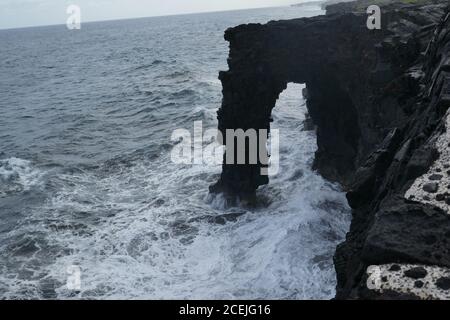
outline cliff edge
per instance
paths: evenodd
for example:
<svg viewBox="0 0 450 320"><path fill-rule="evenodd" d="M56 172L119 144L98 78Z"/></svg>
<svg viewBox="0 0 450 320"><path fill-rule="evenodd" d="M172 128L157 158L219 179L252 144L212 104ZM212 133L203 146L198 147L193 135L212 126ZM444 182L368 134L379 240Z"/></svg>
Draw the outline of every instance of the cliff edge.
<svg viewBox="0 0 450 320"><path fill-rule="evenodd" d="M347 192L348 201L353 210L352 225L345 242L338 247L334 259L338 280L337 299L384 299L391 298L450 299L450 115L450 7L448 1L432 0L419 0L412 4L381 2L381 30L369 30L366 24L368 16L362 8L374 1L362 1L329 6L327 15L293 20L243 25L227 30L224 37L230 44L229 71L219 73L223 86L223 103L218 113L219 129L225 135L225 129L270 129L271 113L280 94L290 82L307 84L307 108L317 128L318 149L314 166L327 179L341 183ZM220 181L211 188L211 192L220 192L243 199L252 199L258 187L270 181L261 174L262 163L253 165L224 165Z"/></svg>

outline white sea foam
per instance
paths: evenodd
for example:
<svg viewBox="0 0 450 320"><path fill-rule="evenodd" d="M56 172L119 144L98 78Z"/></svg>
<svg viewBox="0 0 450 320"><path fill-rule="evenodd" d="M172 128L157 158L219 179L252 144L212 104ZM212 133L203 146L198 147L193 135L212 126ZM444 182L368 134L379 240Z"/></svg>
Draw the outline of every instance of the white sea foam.
<svg viewBox="0 0 450 320"><path fill-rule="evenodd" d="M310 169L316 146L314 133L301 131L305 108L301 105L301 86L289 86L282 96L274 113L275 125L281 132L281 172L257 193L259 198L267 200L269 206L253 210L240 208L226 208L220 197L207 202L208 186L217 180L221 166L180 166L169 163L169 154L163 154L157 160L142 161L112 172L87 172L57 176L62 187L45 205L27 216L20 231L11 231L11 237L19 237L25 230L45 236L38 244L41 249L35 252L46 252L46 264L37 264L13 253L11 258L23 263L23 267L37 275L25 281L16 275L2 274L0 281L0 290L3 297L114 298L195 299L297 299L302 298L328 299L334 296L335 276L332 258L336 245L343 239L348 228L350 218L344 195L337 186L329 183ZM67 266L76 265L81 268L81 291L75 292L66 289ZM14 166L28 186L37 177L27 161L13 160ZM224 224L225 220L215 219L225 214L234 217ZM35 244L32 238L26 245Z"/></svg>
<svg viewBox="0 0 450 320"><path fill-rule="evenodd" d="M39 184L41 180L43 173L32 165L30 161L18 158L12 157L12 158L0 160L0 195L10 193L30 190L30 188Z"/></svg>

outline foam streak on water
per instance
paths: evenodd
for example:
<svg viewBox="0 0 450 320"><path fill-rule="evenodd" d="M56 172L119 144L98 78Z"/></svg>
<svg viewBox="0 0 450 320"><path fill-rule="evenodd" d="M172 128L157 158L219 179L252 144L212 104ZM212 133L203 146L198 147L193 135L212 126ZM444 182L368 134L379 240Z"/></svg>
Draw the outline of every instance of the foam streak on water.
<svg viewBox="0 0 450 320"><path fill-rule="evenodd" d="M297 8L282 8L153 19L86 25L83 32L68 35L58 29L36 29L0 33L3 42L9 44L0 49L2 60L0 75L11 75L0 79L9 90L3 97L6 102L0 124L0 219L0 298L81 298L104 299L113 298L268 299L333 298L335 277L332 259L336 245L343 240L349 224L349 209L339 187L327 182L311 169L316 145L314 132L302 131L305 108L300 86L292 85L283 93L274 112L274 127L280 129L280 173L257 192L262 204L258 209L225 208L219 197L208 196L208 186L218 180L220 166L174 165L170 160L172 130L180 128L193 129L193 121L202 120L205 127L217 127L216 112L221 100L221 85L216 79L217 71L225 68L227 45L222 38L223 30L230 26L246 22L317 14L321 11L301 11ZM72 265L81 267L81 289L73 292L67 288L67 267Z"/></svg>

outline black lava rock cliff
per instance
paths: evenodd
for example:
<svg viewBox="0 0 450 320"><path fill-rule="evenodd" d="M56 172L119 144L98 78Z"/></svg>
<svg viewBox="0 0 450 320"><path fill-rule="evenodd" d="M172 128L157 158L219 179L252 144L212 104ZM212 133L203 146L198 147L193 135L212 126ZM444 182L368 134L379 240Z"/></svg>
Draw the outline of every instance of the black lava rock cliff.
<svg viewBox="0 0 450 320"><path fill-rule="evenodd" d="M367 29L365 8L374 1L328 6L328 14L316 17L239 26L226 31L225 38L230 44L229 71L219 73L223 88L223 103L218 113L219 129L225 134L225 129L269 129L272 111L279 96L289 82L307 84L307 109L317 127L318 148L314 166L327 179L341 183L346 190L353 217L351 229L345 242L338 247L334 258L338 280L337 299L430 298L445 298L449 292L445 285L450 279L450 158L447 153L450 141L447 134L448 118L447 110L450 105L450 7L448 1L418 0L416 4L390 3L381 6L381 30ZM260 172L262 165L224 165L220 180L210 191L252 200L258 187L269 182ZM375 286L367 285L372 280Z"/></svg>

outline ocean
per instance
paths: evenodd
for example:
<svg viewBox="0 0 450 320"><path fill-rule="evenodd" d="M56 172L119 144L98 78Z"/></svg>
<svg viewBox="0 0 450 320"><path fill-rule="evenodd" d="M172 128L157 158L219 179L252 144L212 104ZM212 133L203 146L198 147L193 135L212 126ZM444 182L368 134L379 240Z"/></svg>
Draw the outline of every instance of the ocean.
<svg viewBox="0 0 450 320"><path fill-rule="evenodd" d="M221 102L221 82L217 79L219 70L227 70L228 43L223 39L224 29L245 23L313 16L325 13L317 7L282 7L273 8L102 22L82 24L81 30L68 30L64 25L0 31L0 298L19 299L329 299L334 297L336 281L332 258L337 244L343 241L350 224L350 212L344 194L338 185L328 182L311 169L316 145L315 132L302 130L306 109L299 84L291 84L281 96L274 111L274 127L280 130L280 171L257 193L261 203L257 208L226 207L222 198L208 195L208 187L218 180L221 170L220 165L181 165L172 163L170 153L177 142L170 141L174 129L184 128L193 131L193 121L201 121L206 128L217 128L216 114ZM68 285L75 273L79 281L75 287Z"/></svg>

